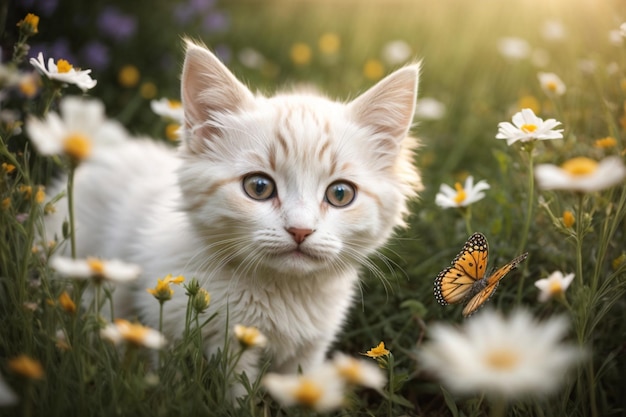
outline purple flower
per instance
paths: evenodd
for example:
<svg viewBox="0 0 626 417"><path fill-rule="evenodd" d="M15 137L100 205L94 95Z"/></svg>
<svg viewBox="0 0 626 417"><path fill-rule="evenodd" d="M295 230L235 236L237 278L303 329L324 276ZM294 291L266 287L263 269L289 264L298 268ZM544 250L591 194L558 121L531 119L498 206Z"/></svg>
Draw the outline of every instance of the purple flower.
<svg viewBox="0 0 626 417"><path fill-rule="evenodd" d="M90 68L98 70L105 69L108 65L110 60L110 56L108 47L102 43L97 41L91 41L84 46L81 52L82 57L84 61Z"/></svg>
<svg viewBox="0 0 626 417"><path fill-rule="evenodd" d="M136 31L137 26L137 22L134 17L125 14L115 7L109 6L103 10L98 19L98 28L106 35L118 41L125 40L133 36Z"/></svg>
<svg viewBox="0 0 626 417"><path fill-rule="evenodd" d="M31 10L35 12L40 15L46 16L50 16L56 9L58 5L58 0L21 0L20 5L25 9Z"/></svg>
<svg viewBox="0 0 626 417"><path fill-rule="evenodd" d="M214 33L223 32L227 30L230 22L227 14L221 12L215 11L205 16L203 20L203 26L204 30L210 33Z"/></svg>

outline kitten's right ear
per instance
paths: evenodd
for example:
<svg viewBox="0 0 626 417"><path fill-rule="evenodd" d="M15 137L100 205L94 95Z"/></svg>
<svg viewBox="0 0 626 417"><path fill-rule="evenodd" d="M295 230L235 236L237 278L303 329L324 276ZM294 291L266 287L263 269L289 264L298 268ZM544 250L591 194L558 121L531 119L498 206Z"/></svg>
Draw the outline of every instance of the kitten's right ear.
<svg viewBox="0 0 626 417"><path fill-rule="evenodd" d="M245 86L206 48L186 40L186 52L182 74L181 95L185 116L185 128L189 129L194 126L200 125L211 119L214 113L236 112L249 106L253 102L254 97L250 90Z"/></svg>

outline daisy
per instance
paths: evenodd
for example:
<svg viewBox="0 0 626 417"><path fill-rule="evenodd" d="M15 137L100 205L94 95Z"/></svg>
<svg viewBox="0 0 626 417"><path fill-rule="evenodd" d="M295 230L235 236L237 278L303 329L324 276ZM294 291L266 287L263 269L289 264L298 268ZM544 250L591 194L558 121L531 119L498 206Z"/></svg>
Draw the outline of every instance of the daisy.
<svg viewBox="0 0 626 417"><path fill-rule="evenodd" d="M386 378L379 367L370 362L359 360L343 354L338 353L333 356L332 364L338 373L346 382L354 385L358 385L378 390L382 389L386 383Z"/></svg>
<svg viewBox="0 0 626 417"><path fill-rule="evenodd" d="M515 37L503 37L498 40L497 46L498 50L503 57L515 60L520 60L526 58L530 55L531 50L530 46L527 41L521 38Z"/></svg>
<svg viewBox="0 0 626 417"><path fill-rule="evenodd" d="M411 46L403 40L394 40L387 43L383 46L382 53L382 58L388 65L392 66L402 64L406 62L410 58L413 53Z"/></svg>
<svg viewBox="0 0 626 417"><path fill-rule="evenodd" d="M92 158L98 148L122 141L127 137L127 133L119 123L105 119L103 102L95 100L88 100L70 96L63 99L60 104L60 115L54 112L50 112L45 119L38 119L31 115L27 122L26 129L33 144L42 155L65 155L76 163Z"/></svg>
<svg viewBox="0 0 626 417"><path fill-rule="evenodd" d="M535 140L562 139L562 135L563 129L554 130L554 128L562 123L553 119L549 119L545 121L535 115L531 109L526 108L512 116L513 124L506 122L499 123L498 128L497 139L506 139L508 146L518 141L527 142Z"/></svg>
<svg viewBox="0 0 626 417"><path fill-rule="evenodd" d="M101 337L117 345L121 342L125 341L135 346L144 347L155 349L159 349L165 346L167 342L164 336L158 331L140 324L136 324L122 319L116 319L113 324L109 324L100 331Z"/></svg>
<svg viewBox="0 0 626 417"><path fill-rule="evenodd" d="M179 123L179 124L184 122L184 114L182 104L179 100L171 100L166 98L162 98L159 100L153 100L150 102L150 106L153 112L160 116L170 119Z"/></svg>
<svg viewBox="0 0 626 417"><path fill-rule="evenodd" d="M118 260L108 260L106 261L94 258L80 259L75 260L70 258L59 256L51 258L49 265L60 274L68 278L83 279L92 279L95 281L127 282L136 279L139 275L141 271L137 265L125 263Z"/></svg>
<svg viewBox="0 0 626 417"><path fill-rule="evenodd" d="M49 58L47 68L44 62L43 54L39 53L37 58L31 58L30 63L43 75L49 79L54 81L58 81L65 84L73 84L80 88L83 92L94 87L98 82L90 77L91 70L77 70L67 61L63 59L59 59L56 64L52 58Z"/></svg>
<svg viewBox="0 0 626 417"><path fill-rule="evenodd" d="M340 407L344 404L344 396L345 384L342 378L339 377L334 367L324 364L311 372L303 374L298 374L282 375L274 373L269 373L262 379L262 383L269 393L274 398L281 404L285 406L301 405L319 412L326 412L334 410Z"/></svg>
<svg viewBox="0 0 626 417"><path fill-rule="evenodd" d="M460 207L465 207L484 198L485 194L483 191L490 188L489 184L484 180L479 181L478 183L474 185L472 176L468 176L463 187L459 182L455 183L455 189L446 184L441 184L439 193L436 196L435 203L441 207L445 208Z"/></svg>
<svg viewBox="0 0 626 417"><path fill-rule="evenodd" d="M433 98L426 97L421 99L417 100L415 110L415 117L424 120L437 120L443 118L446 112L446 108L445 104Z"/></svg>
<svg viewBox="0 0 626 417"><path fill-rule="evenodd" d="M547 94L561 96L566 92L566 87L562 80L557 75L553 73L543 72L539 72L538 77L541 87Z"/></svg>
<svg viewBox="0 0 626 417"><path fill-rule="evenodd" d="M461 328L440 324L432 326L429 340L419 353L423 367L437 375L447 387L460 394L482 392L498 397L512 398L530 394L545 394L555 391L565 380L568 369L582 358L581 350L572 345L561 341L566 334L568 326L566 320L562 317L551 318L543 322L536 321L528 311L517 310L507 318L494 311L487 310L464 323Z"/></svg>
<svg viewBox="0 0 626 417"><path fill-rule="evenodd" d="M244 348L263 347L267 344L267 340L265 336L255 327L248 327L241 325L234 325L234 332L235 336Z"/></svg>
<svg viewBox="0 0 626 417"><path fill-rule="evenodd" d="M562 295L566 290L574 279L574 272L563 276L563 273L559 271L555 271L546 278L538 280L533 284L541 291L538 298L540 302L547 302L551 297Z"/></svg>
<svg viewBox="0 0 626 417"><path fill-rule="evenodd" d="M576 157L565 162L560 166L549 164L538 165L535 169L535 176L540 188L549 190L554 189L568 190L582 192L589 192L598 191L612 186L621 183L626 176L626 168L620 157L612 156L604 159L599 162L586 157Z"/></svg>

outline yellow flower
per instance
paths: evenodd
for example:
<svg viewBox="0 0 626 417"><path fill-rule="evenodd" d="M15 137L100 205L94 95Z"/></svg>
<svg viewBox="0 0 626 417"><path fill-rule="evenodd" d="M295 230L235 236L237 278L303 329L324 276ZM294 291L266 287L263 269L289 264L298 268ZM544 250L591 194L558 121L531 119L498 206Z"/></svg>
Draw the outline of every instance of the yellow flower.
<svg viewBox="0 0 626 417"><path fill-rule="evenodd" d="M135 87L138 83L140 79L140 73L138 69L133 65L126 65L118 72L118 81L121 86L128 88Z"/></svg>
<svg viewBox="0 0 626 417"><path fill-rule="evenodd" d="M385 344L382 340L377 346L369 350L366 353L362 354L371 358L376 358L385 357L389 355L390 351L385 348Z"/></svg>
<svg viewBox="0 0 626 417"><path fill-rule="evenodd" d="M64 310L70 314L74 314L76 311L76 305L71 298L69 294L65 291L58 297L59 304L63 309Z"/></svg>
<svg viewBox="0 0 626 417"><path fill-rule="evenodd" d="M35 201L40 204L44 202L46 197L45 191L45 187L41 186L38 186L37 191L35 195Z"/></svg>
<svg viewBox="0 0 626 417"><path fill-rule="evenodd" d="M64 153L69 156L72 160L77 162L85 160L91 153L92 145L91 140L86 136L82 134L78 133L74 133L65 137L62 144Z"/></svg>
<svg viewBox="0 0 626 417"><path fill-rule="evenodd" d="M44 371L41 363L37 360L33 359L23 353L22 355L21 355L8 361L8 366L10 370L22 376L26 377L30 379L39 380L43 379L44 375Z"/></svg>
<svg viewBox="0 0 626 417"><path fill-rule="evenodd" d="M290 52L290 56L293 63L298 66L303 66L307 65L311 62L312 56L312 52L311 48L306 43L299 42L292 45Z"/></svg>
<svg viewBox="0 0 626 417"><path fill-rule="evenodd" d="M175 291L171 288L171 284L179 285L184 281L184 277L182 276L173 277L170 273L167 276L162 279L157 279L157 285L153 288L148 288L146 291L152 295L161 302L164 302L171 299Z"/></svg>
<svg viewBox="0 0 626 417"><path fill-rule="evenodd" d="M176 141L180 138L180 133L181 125L177 123L168 123L165 129L165 135L168 140L172 141Z"/></svg>
<svg viewBox="0 0 626 417"><path fill-rule="evenodd" d="M265 346L267 342L266 337L255 327L248 327L241 325L235 325L234 330L235 335L244 348L261 347Z"/></svg>
<svg viewBox="0 0 626 417"><path fill-rule="evenodd" d="M575 222L575 218L572 212L566 209L563 213L562 217L563 225L567 228L571 228Z"/></svg>
<svg viewBox="0 0 626 417"><path fill-rule="evenodd" d="M194 297L193 304L194 310L199 313L204 312L209 306L211 298L210 294L205 288L200 288L197 293Z"/></svg>
<svg viewBox="0 0 626 417"><path fill-rule="evenodd" d="M325 33L319 38L318 43L318 48L322 54L331 55L335 54L339 51L341 43L340 39L338 35L334 33Z"/></svg>
<svg viewBox="0 0 626 417"><path fill-rule="evenodd" d="M8 210L11 206L11 199L10 197L6 197L1 201L0 206L3 210Z"/></svg>
<svg viewBox="0 0 626 417"><path fill-rule="evenodd" d="M23 184L18 187L18 191L23 194L25 199L30 199L32 195L32 187L27 185L26 185Z"/></svg>
<svg viewBox="0 0 626 417"><path fill-rule="evenodd" d="M541 109L541 106L538 100L534 96L530 95L524 95L518 99L517 106L520 110L525 108L529 108L536 114L540 113Z"/></svg>
<svg viewBox="0 0 626 417"><path fill-rule="evenodd" d="M366 61L363 70L363 74L368 80L376 81L382 78L384 74L384 67L381 61L374 59L370 59Z"/></svg>
<svg viewBox="0 0 626 417"><path fill-rule="evenodd" d="M31 36L38 33L39 16L32 13L28 13L23 20L19 21L17 24L21 31L28 36Z"/></svg>
<svg viewBox="0 0 626 417"><path fill-rule="evenodd" d="M21 93L28 98L33 98L37 93L39 89L39 84L34 76L25 76L20 79L19 85L19 89Z"/></svg>
<svg viewBox="0 0 626 417"><path fill-rule="evenodd" d="M612 261L612 266L613 270L617 270L625 261L626 263L626 254L622 254L616 258Z"/></svg>
<svg viewBox="0 0 626 417"><path fill-rule="evenodd" d="M13 172L16 168L14 165L6 163L2 163L2 169L5 173L9 174Z"/></svg>
<svg viewBox="0 0 626 417"><path fill-rule="evenodd" d="M594 147L604 149L606 149L614 147L617 145L617 141L614 137L608 136L608 137L597 139L594 143Z"/></svg>
<svg viewBox="0 0 626 417"><path fill-rule="evenodd" d="M140 89L140 93L143 98L149 100L153 99L156 96L157 92L157 88L155 84L151 82L145 82L141 84Z"/></svg>

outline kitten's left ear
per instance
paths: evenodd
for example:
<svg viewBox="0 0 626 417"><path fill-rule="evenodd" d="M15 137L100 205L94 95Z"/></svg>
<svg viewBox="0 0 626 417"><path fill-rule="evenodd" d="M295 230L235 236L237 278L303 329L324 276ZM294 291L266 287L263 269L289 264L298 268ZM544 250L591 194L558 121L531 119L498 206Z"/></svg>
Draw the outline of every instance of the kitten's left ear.
<svg viewBox="0 0 626 417"><path fill-rule="evenodd" d="M407 134L412 122L417 94L420 64L413 64L400 69L389 75L349 104L349 110L356 119L359 124L372 128L376 134L380 134L387 138L392 138L397 145Z"/></svg>

